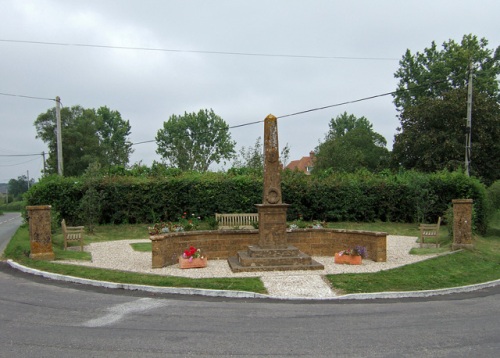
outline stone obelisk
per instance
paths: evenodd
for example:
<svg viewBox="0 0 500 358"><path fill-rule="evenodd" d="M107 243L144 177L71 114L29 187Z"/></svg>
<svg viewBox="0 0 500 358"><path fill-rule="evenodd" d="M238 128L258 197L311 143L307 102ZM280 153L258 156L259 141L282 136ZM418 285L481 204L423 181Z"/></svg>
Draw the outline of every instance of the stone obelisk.
<svg viewBox="0 0 500 358"><path fill-rule="evenodd" d="M277 118L271 114L265 118L264 131L264 171L263 204L257 204L259 223L259 236L258 245L250 245L246 251L238 251L237 256L228 258L228 264L233 272L266 271L305 270L320 270L324 268L322 264L315 261L308 255L302 252L295 247L287 245L286 220L286 214L288 205L283 203L281 189L281 164L279 158L278 135Z"/></svg>
<svg viewBox="0 0 500 358"><path fill-rule="evenodd" d="M281 180L281 164L279 158L278 131L277 119L274 115L269 115L265 118L264 125L264 163L263 204L257 205L259 216L259 246L262 248L287 248L286 231L286 214L288 205L282 203Z"/></svg>

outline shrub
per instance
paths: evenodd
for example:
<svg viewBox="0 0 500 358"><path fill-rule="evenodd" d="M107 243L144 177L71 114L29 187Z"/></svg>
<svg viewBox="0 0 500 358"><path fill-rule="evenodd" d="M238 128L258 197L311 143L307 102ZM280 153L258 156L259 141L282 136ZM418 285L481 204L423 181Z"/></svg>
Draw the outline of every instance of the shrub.
<svg viewBox="0 0 500 358"><path fill-rule="evenodd" d="M495 211L500 209L500 180L496 180L487 190L487 197L488 197L490 201L491 209Z"/></svg>
<svg viewBox="0 0 500 358"><path fill-rule="evenodd" d="M396 175L361 172L356 174L333 174L321 177L309 176L296 172L284 171L282 177L282 187L283 201L290 205L287 212L289 222L299 219L307 221L352 221L435 222L438 216L443 216L452 200L469 198L474 200L475 225L480 234L486 230L487 218L486 189L477 179L468 177L460 172L442 172L431 174L407 172ZM213 218L215 213L243 213L256 211L255 204L262 203L262 179L253 175L240 175L236 173L185 173L165 176L103 176L91 185L102 195L101 208L98 214L100 223L149 223L174 221L183 216L204 219ZM31 188L26 195L27 205L51 205L64 218L73 223L79 222L80 204L89 187L84 178L70 178L51 177L43 179Z"/></svg>

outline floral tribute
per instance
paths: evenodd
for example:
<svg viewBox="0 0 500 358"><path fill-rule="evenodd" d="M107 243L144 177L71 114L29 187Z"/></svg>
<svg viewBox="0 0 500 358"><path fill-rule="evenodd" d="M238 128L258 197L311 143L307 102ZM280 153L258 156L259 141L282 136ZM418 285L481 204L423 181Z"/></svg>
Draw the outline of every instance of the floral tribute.
<svg viewBox="0 0 500 358"><path fill-rule="evenodd" d="M203 256L201 252L201 249L198 249L193 246L190 246L189 249L187 249L183 252L182 256L184 259L188 259L190 262L195 258L203 258Z"/></svg>
<svg viewBox="0 0 500 358"><path fill-rule="evenodd" d="M347 255L352 256L361 256L362 258L366 258L367 256L367 252L366 247L362 246L356 246L353 248L348 249L338 252L339 256Z"/></svg>

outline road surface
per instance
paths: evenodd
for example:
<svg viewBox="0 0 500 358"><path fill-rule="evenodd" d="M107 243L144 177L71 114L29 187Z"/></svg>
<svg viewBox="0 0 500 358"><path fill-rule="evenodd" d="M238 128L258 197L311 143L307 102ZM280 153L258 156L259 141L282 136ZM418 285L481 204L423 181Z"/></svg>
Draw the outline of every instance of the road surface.
<svg viewBox="0 0 500 358"><path fill-rule="evenodd" d="M189 296L162 295L87 287L83 285L63 283L25 274L13 269L5 263L0 263L0 357L264 357L472 357L497 357L500 349L500 290L498 286L473 293L435 297L430 299L353 301L345 302L277 301L258 299L236 299Z"/></svg>

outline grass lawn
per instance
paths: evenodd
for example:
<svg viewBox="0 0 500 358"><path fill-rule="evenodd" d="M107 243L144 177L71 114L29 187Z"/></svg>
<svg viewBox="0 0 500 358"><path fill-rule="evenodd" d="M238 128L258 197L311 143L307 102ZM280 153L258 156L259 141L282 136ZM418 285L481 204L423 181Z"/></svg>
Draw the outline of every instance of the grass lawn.
<svg viewBox="0 0 500 358"><path fill-rule="evenodd" d="M455 287L485 282L500 279L500 212L497 213L490 224L487 234L483 237L475 236L474 250L465 250L394 269L374 273L327 275L327 278L335 288L347 293L363 293L389 291L408 291L425 290ZM443 239L441 235L443 245L440 249L424 248L412 249L411 253L422 254L447 251L452 239Z"/></svg>
<svg viewBox="0 0 500 358"><path fill-rule="evenodd" d="M345 293L422 290L454 287L500 279L500 211L491 222L490 231L483 237L477 237L474 250L467 250L394 269L375 273L327 275L328 279L336 289L340 289ZM30 244L27 226L22 226L14 236L3 255L27 266L46 271L80 277L105 281L168 287L185 287L228 290L235 290L265 293L265 288L260 278L215 278L197 279L126 272L59 264L47 261L37 261L29 259ZM147 225L104 225L96 227L95 235L86 235L85 243L115 240L148 238ZM378 222L374 223L332 223L327 227L357 230L382 231L392 235L419 236L418 225L414 224L388 223ZM62 234L58 232L52 236L56 260L76 259L83 260L90 260L90 253L68 250L63 250ZM440 233L441 247L437 249L431 248L413 249L412 254L424 254L432 252L441 252L449 250L451 239L447 238L447 230L444 226ZM132 244L135 251L151 251L151 243Z"/></svg>

